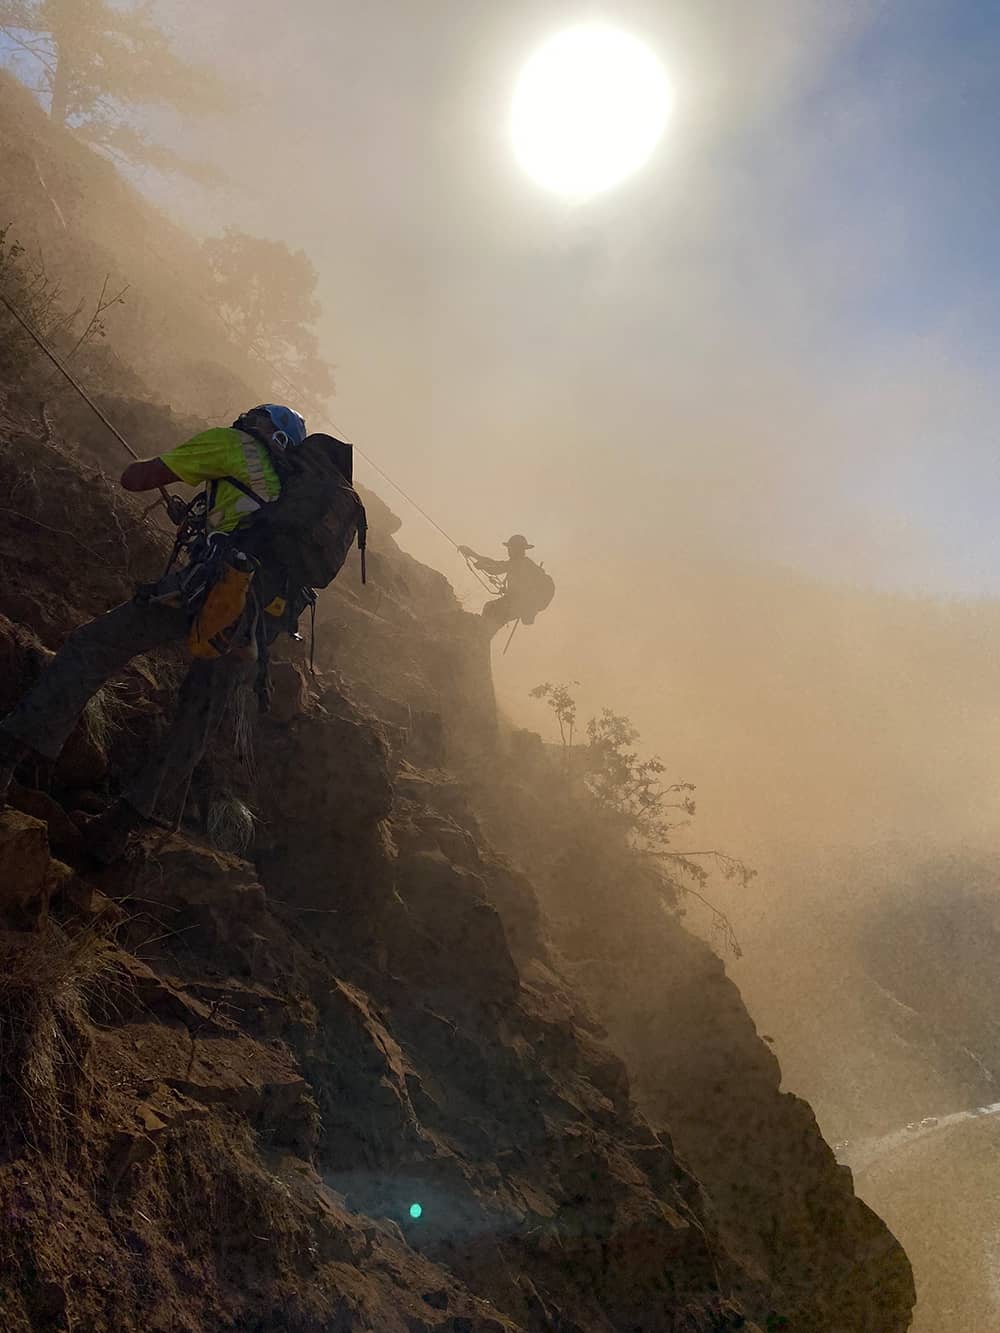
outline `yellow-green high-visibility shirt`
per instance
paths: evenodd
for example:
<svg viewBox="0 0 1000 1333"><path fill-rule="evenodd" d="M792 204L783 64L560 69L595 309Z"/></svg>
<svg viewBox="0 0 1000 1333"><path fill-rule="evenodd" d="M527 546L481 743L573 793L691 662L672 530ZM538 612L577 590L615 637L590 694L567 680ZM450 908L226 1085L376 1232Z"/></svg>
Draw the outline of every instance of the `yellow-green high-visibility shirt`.
<svg viewBox="0 0 1000 1333"><path fill-rule="evenodd" d="M214 428L196 435L173 450L160 456L163 463L184 483L195 486L218 480L214 505L208 517L209 530L227 533L237 528L245 518L259 507L256 502L223 479L233 477L267 500L274 500L280 494L281 484L266 447L247 433L231 428Z"/></svg>

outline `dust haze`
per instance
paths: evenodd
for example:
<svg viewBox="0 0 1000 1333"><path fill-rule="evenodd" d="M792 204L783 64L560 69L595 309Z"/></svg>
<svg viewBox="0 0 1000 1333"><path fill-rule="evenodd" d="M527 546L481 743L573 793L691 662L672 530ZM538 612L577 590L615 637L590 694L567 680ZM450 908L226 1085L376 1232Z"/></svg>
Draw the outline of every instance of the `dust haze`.
<svg viewBox="0 0 1000 1333"><path fill-rule="evenodd" d="M578 207L544 195L518 173L507 140L508 99L520 63L545 36L582 16L579 4L442 0L433 6L299 2L278 14L269 0L161 1L156 8L181 49L231 78L237 110L208 121L150 112L149 127L176 148L223 167L229 184L214 191L150 171L130 171L158 208L201 239L231 224L304 250L319 271L320 349L337 374L331 422L423 505L451 538L497 556L510 533L524 532L558 585L553 606L493 659L498 700L512 724L546 731L550 718L527 692L541 681L575 681L583 718L607 705L629 715L672 775L698 784L698 845L726 847L761 870L748 890L716 889L747 949L730 967L782 1061L788 1086L813 1100L827 1137L877 1136L914 1117L989 1097L1000 1047L984 1017L995 985L981 956L973 964L982 987L942 1016L943 979L966 964L960 951L940 959L924 911L960 934L966 908L992 939L1000 711L1000 556L996 534L998 389L983 333L985 293L965 272L949 280L939 269L949 228L963 242L963 211L944 203L939 235L926 220L927 203L966 189L970 163L947 149L913 158L957 80L977 98L983 73L974 53L927 67L903 39L908 5L784 0L615 5L612 18L657 49L678 91L674 118L652 164L618 190ZM358 473L402 518L401 544L446 574L470 610L485 597L446 540L359 458ZM919 960L919 979L900 966L888 942L897 930ZM926 1018L902 1039L887 994Z"/></svg>
<svg viewBox="0 0 1000 1333"><path fill-rule="evenodd" d="M947 72L918 69L901 53L886 89L864 75L865 46L891 35L903 9L861 4L835 17L824 4L770 3L743 14L724 4L616 6L615 19L655 45L678 89L676 117L651 166L620 190L578 208L548 197L520 177L509 150L506 121L512 77L535 43L580 13L570 4L439 4L430 23L401 5L297 6L295 21L275 32L270 4L216 5L210 15L178 2L161 8L192 54L217 49L241 80L240 115L196 126L199 152L223 162L234 187L221 195L148 180L170 212L206 235L239 215L310 254L321 274L323 348L337 367L333 419L455 538L492 551L513 531L526 531L560 588L550 612L495 669L500 700L518 723L541 724L525 693L541 679L580 679L582 699L631 712L650 746L700 784L703 819L760 843L991 835L995 611L980 601L998 586L992 518L996 390L971 341L980 295L958 291L936 301L937 281L920 267L928 242L907 210L918 196L899 142L931 114ZM483 595L438 533L382 484L404 521L403 544L445 571L473 609ZM906 321L884 307L906 297L917 312ZM934 163L947 190L948 161Z"/></svg>

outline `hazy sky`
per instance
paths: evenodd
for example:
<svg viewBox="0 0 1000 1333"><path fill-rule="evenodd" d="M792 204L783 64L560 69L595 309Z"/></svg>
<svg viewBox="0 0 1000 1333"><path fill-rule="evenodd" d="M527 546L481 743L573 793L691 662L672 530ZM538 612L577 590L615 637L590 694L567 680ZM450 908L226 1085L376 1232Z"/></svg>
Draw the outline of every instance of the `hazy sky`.
<svg viewBox="0 0 1000 1333"><path fill-rule="evenodd" d="M660 4L438 3L292 3L276 26L271 0L216 0L210 11L176 0L163 6L187 41L242 83L246 101L237 123L190 127L191 142L256 189L172 201L194 225L211 231L230 219L304 247L322 270L325 344L339 371L336 419L459 538L483 548L524 529L559 567L610 541L653 559L663 543L774 558L823 574L895 586L967 591L1000 588L995 512L1000 489L996 444L995 206L1000 178L991 141L1000 106L1000 17L991 5L899 0L833 6L808 0ZM506 135L509 97L520 62L547 34L572 21L607 16L650 40L674 77L679 97L672 125L651 166L616 192L575 208L541 193L513 164ZM406 516L406 539L421 553L447 562L447 548Z"/></svg>
<svg viewBox="0 0 1000 1333"><path fill-rule="evenodd" d="M189 51L231 74L244 99L239 116L212 125L162 118L164 135L227 166L235 188L214 195L172 184L157 196L194 229L211 234L230 221L305 248L321 270L324 345L339 374L333 417L459 540L493 552L512 531L526 532L559 585L554 605L495 668L499 697L519 718L545 723L525 694L538 680L580 678L584 712L607 702L631 713L677 774L702 783L703 809L747 813L783 830L825 816L862 837L912 821L932 801L942 826L968 818L992 829L998 650L993 624L978 637L976 613L960 625L950 659L951 622L912 610L903 630L875 605L822 603L797 578L956 596L1000 592L996 264L1000 17L993 6L942 0L687 0L614 4L294 0L277 15L272 0L161 1ZM521 175L510 150L507 116L520 63L554 30L587 18L607 18L649 40L673 76L678 96L671 127L649 167L617 190L575 208L546 194ZM360 466L403 516L402 542L445 572L474 609L483 597L445 541ZM791 582L750 577L769 562L787 567Z"/></svg>

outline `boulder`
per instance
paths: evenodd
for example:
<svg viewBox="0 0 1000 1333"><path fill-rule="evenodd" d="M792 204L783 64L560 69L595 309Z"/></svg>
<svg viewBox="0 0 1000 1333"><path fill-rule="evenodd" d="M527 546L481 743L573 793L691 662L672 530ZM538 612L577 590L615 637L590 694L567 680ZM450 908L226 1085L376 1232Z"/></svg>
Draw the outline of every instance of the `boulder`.
<svg viewBox="0 0 1000 1333"><path fill-rule="evenodd" d="M12 925L36 924L46 915L53 879L53 862L50 856L47 827L42 821L13 808L0 811L0 914Z"/></svg>
<svg viewBox="0 0 1000 1333"><path fill-rule="evenodd" d="M486 886L479 876L452 864L439 852L419 852L400 861L397 884L403 910L397 914L389 955L390 967L430 990L456 990L473 995L480 1002L505 1005L515 1002L521 984L499 914L487 900Z"/></svg>
<svg viewBox="0 0 1000 1333"><path fill-rule="evenodd" d="M47 827L49 844L53 849L75 863L83 855L84 844L80 829L58 802L44 792L16 785L12 786L9 800L12 807L45 823Z"/></svg>

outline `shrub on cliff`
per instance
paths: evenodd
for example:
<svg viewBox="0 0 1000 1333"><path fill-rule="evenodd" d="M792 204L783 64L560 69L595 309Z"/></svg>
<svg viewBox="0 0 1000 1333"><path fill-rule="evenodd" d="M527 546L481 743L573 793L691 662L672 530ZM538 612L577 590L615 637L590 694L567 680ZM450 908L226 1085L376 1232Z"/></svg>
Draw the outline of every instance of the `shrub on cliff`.
<svg viewBox="0 0 1000 1333"><path fill-rule="evenodd" d="M631 867L634 883L657 895L664 907L681 912L685 897L697 898L712 914L712 929L737 956L742 952L729 918L701 893L713 869L745 886L757 873L743 861L720 850L676 847L674 840L679 830L688 828L696 812L693 783L665 781L666 767L657 755L643 756L639 750L640 734L629 718L606 707L586 724L587 745L574 747L577 706L568 684L544 682L531 691L529 696L546 701L559 725L566 793L566 816L571 827L570 840L594 866L618 858Z"/></svg>

